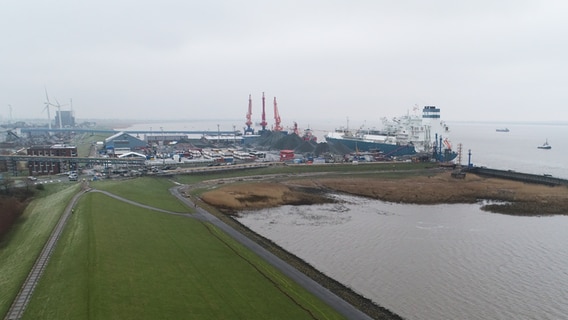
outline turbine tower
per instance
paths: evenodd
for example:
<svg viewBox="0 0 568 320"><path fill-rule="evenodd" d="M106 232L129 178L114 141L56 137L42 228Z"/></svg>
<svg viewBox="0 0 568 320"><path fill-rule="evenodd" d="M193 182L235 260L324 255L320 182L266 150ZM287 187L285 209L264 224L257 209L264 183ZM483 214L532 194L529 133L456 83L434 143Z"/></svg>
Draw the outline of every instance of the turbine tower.
<svg viewBox="0 0 568 320"><path fill-rule="evenodd" d="M62 105L60 104L56 98L55 99L56 104L51 103L48 96L47 89L45 89L46 97L45 107L44 110L47 109L48 119L48 126L50 130L52 129L51 122L51 117L49 107L56 107L57 109L57 114L59 129L62 129L62 121L61 106L66 106L66 104Z"/></svg>
<svg viewBox="0 0 568 320"><path fill-rule="evenodd" d="M44 111L47 109L48 123L48 127L50 131L52 129L51 125L51 121L50 108L52 106L56 106L50 102L49 99L46 87L45 89L46 99Z"/></svg>

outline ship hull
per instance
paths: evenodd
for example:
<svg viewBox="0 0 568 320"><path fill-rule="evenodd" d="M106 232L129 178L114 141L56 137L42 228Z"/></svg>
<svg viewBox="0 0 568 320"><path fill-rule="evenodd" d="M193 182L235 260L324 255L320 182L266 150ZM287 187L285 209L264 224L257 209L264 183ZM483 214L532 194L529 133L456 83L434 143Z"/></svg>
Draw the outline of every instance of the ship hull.
<svg viewBox="0 0 568 320"><path fill-rule="evenodd" d="M409 157L418 154L414 146L410 145L402 145L390 144L378 142L355 139L326 137L326 142L333 144L341 144L351 150L360 152L379 151L385 155L391 157ZM432 156L439 162L448 162L454 160L457 156L457 154L448 150L444 150L442 153L438 153Z"/></svg>
<svg viewBox="0 0 568 320"><path fill-rule="evenodd" d="M368 152L369 151L380 151L386 155L394 157L408 156L413 155L417 153L413 145L407 145L403 146L370 141L359 140L355 139L349 139L345 138L341 139L336 138L326 137L326 142L334 144L339 143L350 149L354 151Z"/></svg>

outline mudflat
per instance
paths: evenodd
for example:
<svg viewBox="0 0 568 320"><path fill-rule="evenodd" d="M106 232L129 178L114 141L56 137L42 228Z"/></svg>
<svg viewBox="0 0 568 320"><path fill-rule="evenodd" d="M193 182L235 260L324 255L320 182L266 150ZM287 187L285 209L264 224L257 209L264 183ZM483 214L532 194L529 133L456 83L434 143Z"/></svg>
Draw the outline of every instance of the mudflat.
<svg viewBox="0 0 568 320"><path fill-rule="evenodd" d="M503 179L481 177L470 173L463 179L454 179L449 172L432 172L434 173L392 178L375 175L365 177L348 175L342 176L295 177L287 179L273 180L265 180L257 182L243 182L228 184L202 194L202 200L228 213L233 213L245 209L258 209L289 204L315 204L333 201L325 196L329 192L339 192L392 202L414 204L467 203L473 203L483 200L492 200L481 208L491 212L515 215L568 215L568 186L549 186L525 183Z"/></svg>

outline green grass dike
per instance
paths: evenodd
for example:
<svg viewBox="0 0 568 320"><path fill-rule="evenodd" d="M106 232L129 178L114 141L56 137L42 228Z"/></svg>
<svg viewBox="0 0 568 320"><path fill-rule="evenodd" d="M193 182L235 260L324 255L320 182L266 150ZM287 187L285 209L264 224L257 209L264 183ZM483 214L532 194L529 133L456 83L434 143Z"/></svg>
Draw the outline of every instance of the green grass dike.
<svg viewBox="0 0 568 320"><path fill-rule="evenodd" d="M60 184L46 186L44 190L39 192L37 198L30 203L23 214L9 232L0 243L0 315L5 315L38 256L50 234L71 198L79 189L79 185Z"/></svg>
<svg viewBox="0 0 568 320"><path fill-rule="evenodd" d="M169 192L169 188L174 187L174 183L167 179L161 178L143 177L140 178L124 180L102 181L90 182L91 187L101 190L107 191L114 194L132 201L169 211L181 213L186 213L191 211L184 204L179 201Z"/></svg>
<svg viewBox="0 0 568 320"><path fill-rule="evenodd" d="M259 319L343 319L337 312L211 224L187 217L166 214L119 201L101 193L90 192L84 195L75 208L22 319ZM145 178L125 181L96 183L92 185L135 201L176 212L192 212L167 192L173 184L167 180ZM11 269L29 269L33 260L24 265L17 266L11 261ZM49 228L36 224L26 232ZM71 191L60 196L61 203L70 198ZM44 238L36 238L24 248L30 247ZM46 198L46 204L55 200ZM0 259L1 266L7 263ZM2 282L5 274L2 270ZM12 291L19 289L15 285Z"/></svg>

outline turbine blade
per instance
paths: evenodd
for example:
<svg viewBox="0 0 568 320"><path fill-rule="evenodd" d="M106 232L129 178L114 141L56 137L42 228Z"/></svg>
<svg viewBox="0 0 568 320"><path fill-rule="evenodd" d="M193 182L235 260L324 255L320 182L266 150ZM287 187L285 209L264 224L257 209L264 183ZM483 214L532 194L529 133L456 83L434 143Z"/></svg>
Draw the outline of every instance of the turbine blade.
<svg viewBox="0 0 568 320"><path fill-rule="evenodd" d="M44 87L46 96L47 103L49 103L49 99L48 94L46 87Z"/></svg>

